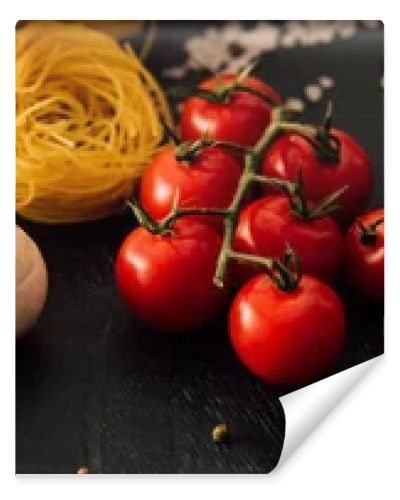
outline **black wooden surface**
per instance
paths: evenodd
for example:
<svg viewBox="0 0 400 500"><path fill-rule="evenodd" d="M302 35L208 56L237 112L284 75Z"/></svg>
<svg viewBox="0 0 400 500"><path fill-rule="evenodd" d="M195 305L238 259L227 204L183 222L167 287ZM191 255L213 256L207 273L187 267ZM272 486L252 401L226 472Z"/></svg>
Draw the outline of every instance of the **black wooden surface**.
<svg viewBox="0 0 400 500"><path fill-rule="evenodd" d="M101 222L63 226L46 226L18 219L18 223L37 241L48 265L50 280L48 301L39 322L29 336L17 343L16 430L17 473L73 473L79 465L87 465L92 473L185 473L270 472L278 461L284 437L284 414L277 397L285 392L269 388L257 380L240 365L229 346L224 317L220 317L201 331L185 337L166 337L154 334L139 325L117 294L113 278L113 259L121 241L135 224L128 213ZM304 84L312 82L323 73L335 78L335 87L330 93L336 105L335 124L353 134L369 153L375 167L376 181L372 207L383 204L383 95L379 86L383 57L383 30L360 30L354 38L324 46L279 50L265 56L255 73L266 78L284 96L301 96ZM335 285L344 298L348 319L348 344L337 371L374 357L383 352L383 309L368 303L354 293L343 280ZM146 63L166 87L175 82L163 78L160 68L178 63L183 59L182 42L185 37L204 28L202 23L160 23L154 46ZM231 426L234 438L230 445L217 446L209 439L212 427L223 420ZM321 103L309 107L305 118L316 121L321 116L323 107Z"/></svg>

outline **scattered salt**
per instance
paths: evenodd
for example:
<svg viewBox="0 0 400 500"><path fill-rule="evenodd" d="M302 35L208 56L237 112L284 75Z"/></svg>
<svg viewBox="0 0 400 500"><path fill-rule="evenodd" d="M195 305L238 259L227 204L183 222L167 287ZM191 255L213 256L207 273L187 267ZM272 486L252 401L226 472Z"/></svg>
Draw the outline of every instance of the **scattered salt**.
<svg viewBox="0 0 400 500"><path fill-rule="evenodd" d="M295 45L306 46L312 46L320 44L327 44L331 42L336 35L346 38L349 38L355 34L356 30L356 24L352 21L289 21L284 24L281 39L281 46L288 48L294 47Z"/></svg>
<svg viewBox="0 0 400 500"><path fill-rule="evenodd" d="M355 21L288 21L281 26L265 22L259 22L251 29L237 22L228 22L220 27L212 26L208 27L202 32L186 40L184 47L187 57L185 63L180 66L164 69L165 74L173 78L182 78L189 70L207 69L214 73L223 70L229 72L237 72L255 59L259 58L262 54L282 48L291 48L297 46L311 46L330 43L337 36L347 39L351 37L356 33L357 25ZM233 44L237 50L232 50Z"/></svg>
<svg viewBox="0 0 400 500"><path fill-rule="evenodd" d="M200 33L186 40L184 47L187 57L184 64L164 69L164 74L169 77L178 79L182 78L191 70L206 69L213 73L223 70L227 72L236 73L267 52L271 52L280 48L288 49L297 46L313 46L323 44L329 44L336 36L347 40L356 34L358 27L357 22L353 21L287 21L281 26L265 22L258 22L251 30L235 20L226 23L220 27L210 26ZM304 89L304 94L310 102L318 102L322 97L323 91L333 88L335 83L333 77L323 75L318 78L318 83L308 84ZM302 112L306 104L299 98L289 98L285 105L294 111ZM381 21L365 20L359 23L369 29L379 29ZM383 89L383 75L379 83Z"/></svg>

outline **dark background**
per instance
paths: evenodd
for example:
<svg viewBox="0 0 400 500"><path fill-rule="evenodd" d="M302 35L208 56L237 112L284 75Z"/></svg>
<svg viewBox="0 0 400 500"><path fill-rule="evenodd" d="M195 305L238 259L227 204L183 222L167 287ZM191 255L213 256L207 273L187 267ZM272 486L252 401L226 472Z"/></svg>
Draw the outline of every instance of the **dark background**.
<svg viewBox="0 0 400 500"><path fill-rule="evenodd" d="M120 243L134 226L133 217L128 213L99 222L61 226L48 226L17 219L18 223L32 236L41 249L49 269L49 295L43 314L31 334L17 343L16 362L16 473L74 473L79 465L87 465L92 473L167 473L270 472L278 461L284 438L284 414L278 398L285 390L273 391L246 371L237 360L229 345L224 317L219 318L202 330L186 337L174 338L153 334L140 325L118 297L113 278L113 260ZM375 169L376 183L371 207L383 206L383 92L378 83L383 70L383 30L360 29L350 40L337 39L330 45L276 50L262 58L254 75L263 77L284 96L302 96L303 86L325 73L335 78L335 88L327 93L335 102L335 125L351 133L369 153ZM348 343L336 372L383 353L383 309L366 302L351 290L343 280L334 284L344 299L348 320ZM187 36L204 29L204 23L158 23L156 39L146 63L166 88L178 82L164 78L161 68L180 64L185 58L181 44ZM212 426L225 421L231 426L234 439L230 445L217 446L209 439ZM320 120L326 102L308 106L304 119L315 122ZM199 74L186 77L185 82L197 81Z"/></svg>

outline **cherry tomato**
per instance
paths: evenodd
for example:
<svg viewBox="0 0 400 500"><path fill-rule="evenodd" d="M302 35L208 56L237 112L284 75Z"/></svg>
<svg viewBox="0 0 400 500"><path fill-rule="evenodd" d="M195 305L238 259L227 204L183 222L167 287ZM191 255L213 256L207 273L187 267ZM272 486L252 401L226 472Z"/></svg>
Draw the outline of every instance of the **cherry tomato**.
<svg viewBox="0 0 400 500"><path fill-rule="evenodd" d="M346 250L345 257L345 262L348 275L351 281L357 289L373 300L378 301L383 301L384 297L384 225L383 221L384 213L384 209L376 209L358 218L349 229L346 237L345 246Z"/></svg>
<svg viewBox="0 0 400 500"><path fill-rule="evenodd" d="M303 175L305 197L312 201L318 201L347 184L348 188L340 198L340 209L335 213L335 218L343 223L348 223L356 216L363 212L368 203L372 192L373 182L372 168L368 156L352 137L340 130L332 129L331 133L340 141L340 161L336 163L325 163L317 156L313 147L305 138L295 134L284 134L275 141L264 157L262 167L262 174L294 181L300 168Z"/></svg>
<svg viewBox="0 0 400 500"><path fill-rule="evenodd" d="M192 140L204 137L233 142L246 146L254 146L264 130L269 123L272 107L261 98L244 91L234 91L226 102L219 103L211 102L203 98L191 97L185 101L181 118L181 133L183 140ZM269 86L256 78L248 76L242 83L247 86L259 91L278 105L282 103L278 94ZM200 89L212 91L217 88L218 81L215 76L201 83ZM224 74L217 77L222 84L228 84L234 81L237 76L230 74Z"/></svg>
<svg viewBox="0 0 400 500"><path fill-rule="evenodd" d="M241 173L241 166L232 156L221 148L210 147L203 150L189 163L177 160L174 147L168 147L156 156L144 173L141 183L140 198L142 207L156 220L161 220L170 213L175 197L178 193L177 203L180 208L212 208L223 209L228 207L235 193ZM218 216L191 216L192 219L198 219L202 222L209 222L217 229L222 229L222 218Z"/></svg>
<svg viewBox="0 0 400 500"><path fill-rule="evenodd" d="M131 232L122 244L116 259L116 281L120 292L137 316L155 330L168 333L176 333L187 332L197 328L214 315L223 304L227 293L225 289L219 289L213 285L213 277L221 242L219 235L207 225L181 218L175 224L171 234L155 235L144 228L140 227Z"/></svg>
<svg viewBox="0 0 400 500"><path fill-rule="evenodd" d="M235 298L230 310L229 327L232 344L241 361L258 377L271 384L296 386L306 384L329 373L341 353L345 338L345 319L343 307L335 292L326 284L305 274L295 290L288 292L280 290L266 275L258 275L248 282L239 292Z"/></svg>
<svg viewBox="0 0 400 500"><path fill-rule="evenodd" d="M286 196L278 195L265 197L251 203L244 208L240 215L235 237L235 249L240 252L278 259L284 253L287 243L291 246L300 258L302 270L305 274L309 274L324 280L331 280L336 274L340 267L343 249L343 238L336 224L331 217L327 216L316 219L302 219L292 211L290 203ZM238 264L237 268L242 278L255 275L259 271L244 264Z"/></svg>

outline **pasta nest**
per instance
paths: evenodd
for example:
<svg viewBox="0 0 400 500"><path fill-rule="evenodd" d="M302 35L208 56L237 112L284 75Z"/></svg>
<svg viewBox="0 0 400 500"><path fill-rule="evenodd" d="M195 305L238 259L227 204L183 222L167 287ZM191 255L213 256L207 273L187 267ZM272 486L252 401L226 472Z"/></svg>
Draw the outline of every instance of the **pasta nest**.
<svg viewBox="0 0 400 500"><path fill-rule="evenodd" d="M49 223L66 223L99 219L120 210L125 200L130 197L135 182L160 146L164 134L162 120L171 125L171 117L167 102L159 85L128 45L121 48L115 40L105 34L79 24L71 23L42 22L29 24L16 32L16 207L19 214L33 220Z"/></svg>

